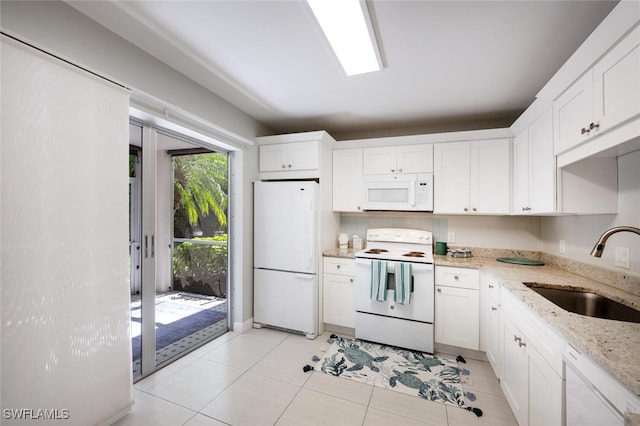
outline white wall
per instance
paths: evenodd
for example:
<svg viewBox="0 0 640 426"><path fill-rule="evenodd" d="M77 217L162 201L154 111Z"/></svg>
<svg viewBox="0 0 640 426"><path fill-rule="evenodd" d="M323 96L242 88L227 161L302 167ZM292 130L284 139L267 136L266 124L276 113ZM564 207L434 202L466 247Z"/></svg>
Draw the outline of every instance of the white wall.
<svg viewBox="0 0 640 426"><path fill-rule="evenodd" d="M347 232L351 239L352 234L357 234L364 238L367 228L387 227L408 228L427 230L433 231L434 241L447 241L447 235L449 231L455 232L456 240L451 246L528 250L537 251L541 250L540 233L540 217L506 216L474 216L470 215L446 216L416 213L388 213L345 214L341 216L341 232Z"/></svg>
<svg viewBox="0 0 640 426"><path fill-rule="evenodd" d="M618 213L614 215L600 215L553 217L542 218L542 243L543 251L556 255L603 267L621 272L627 271L635 275L640 275L640 236L629 233L618 233L609 238L602 258L596 258L588 255L603 231L614 226L626 225L640 227L640 150L618 157ZM615 246L630 248L631 269L627 270L614 265ZM559 242L563 238L566 243L566 254L559 253Z"/></svg>

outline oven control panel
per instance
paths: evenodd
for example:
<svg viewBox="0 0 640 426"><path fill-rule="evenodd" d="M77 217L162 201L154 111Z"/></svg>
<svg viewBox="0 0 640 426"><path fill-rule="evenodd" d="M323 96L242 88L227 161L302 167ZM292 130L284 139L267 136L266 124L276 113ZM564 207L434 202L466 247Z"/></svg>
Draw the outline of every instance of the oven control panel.
<svg viewBox="0 0 640 426"><path fill-rule="evenodd" d="M369 242L393 242L417 244L432 244L432 233L428 231L400 228L377 228L373 229L368 229L366 238Z"/></svg>

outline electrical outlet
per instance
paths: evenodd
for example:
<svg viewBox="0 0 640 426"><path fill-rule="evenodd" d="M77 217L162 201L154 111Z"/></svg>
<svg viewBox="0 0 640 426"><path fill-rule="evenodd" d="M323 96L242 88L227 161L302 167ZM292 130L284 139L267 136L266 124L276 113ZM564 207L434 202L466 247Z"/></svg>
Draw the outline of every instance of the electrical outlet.
<svg viewBox="0 0 640 426"><path fill-rule="evenodd" d="M559 252L563 254L566 253L566 247L565 240L561 239L560 241L559 239Z"/></svg>
<svg viewBox="0 0 640 426"><path fill-rule="evenodd" d="M455 232L451 231L449 232L448 233L447 242L450 243L455 243L456 236Z"/></svg>
<svg viewBox="0 0 640 426"><path fill-rule="evenodd" d="M615 258L614 265L620 267L630 269L630 252L629 248L625 247L615 247Z"/></svg>

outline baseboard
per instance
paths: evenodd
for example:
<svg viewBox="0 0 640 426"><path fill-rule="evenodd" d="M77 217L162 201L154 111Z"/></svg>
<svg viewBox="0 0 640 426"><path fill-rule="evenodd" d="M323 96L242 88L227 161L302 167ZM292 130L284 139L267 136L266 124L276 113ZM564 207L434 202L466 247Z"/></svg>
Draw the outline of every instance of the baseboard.
<svg viewBox="0 0 640 426"><path fill-rule="evenodd" d="M326 323L324 323L324 329L327 331L336 333L347 337L354 338L355 334L355 330L354 328L346 327L338 325Z"/></svg>
<svg viewBox="0 0 640 426"><path fill-rule="evenodd" d="M132 400L124 409L120 411L116 414L112 416L108 419L97 424L100 426L107 426L111 425L117 421L121 419L127 415L132 411L133 406L135 402Z"/></svg>
<svg viewBox="0 0 640 426"><path fill-rule="evenodd" d="M434 347L435 353L440 354L444 354L454 356L460 355L466 358L483 361L487 361L486 357L485 352L449 345L444 344L440 343L435 343Z"/></svg>
<svg viewBox="0 0 640 426"><path fill-rule="evenodd" d="M252 329L253 327L253 318L251 318L246 321L242 322L234 322L233 325L233 330L231 331L238 333L244 333Z"/></svg>

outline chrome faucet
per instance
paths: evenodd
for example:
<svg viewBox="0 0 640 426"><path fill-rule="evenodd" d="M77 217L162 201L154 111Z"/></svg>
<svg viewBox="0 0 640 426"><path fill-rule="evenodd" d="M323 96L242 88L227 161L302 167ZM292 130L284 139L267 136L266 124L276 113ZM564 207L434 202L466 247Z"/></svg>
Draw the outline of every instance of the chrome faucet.
<svg viewBox="0 0 640 426"><path fill-rule="evenodd" d="M619 227L614 227L607 230L602 234L589 255L600 258L602 255L607 239L612 235L619 232L631 232L640 235L640 228L628 226L617 226Z"/></svg>

